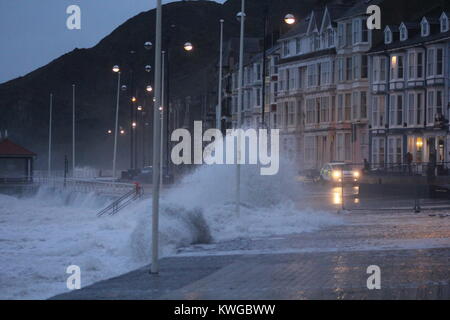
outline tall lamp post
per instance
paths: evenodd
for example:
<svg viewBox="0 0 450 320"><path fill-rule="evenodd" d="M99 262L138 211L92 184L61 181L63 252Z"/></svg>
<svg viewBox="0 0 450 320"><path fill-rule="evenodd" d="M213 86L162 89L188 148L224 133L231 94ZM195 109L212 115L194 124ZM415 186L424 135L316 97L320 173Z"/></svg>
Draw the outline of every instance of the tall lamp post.
<svg viewBox="0 0 450 320"><path fill-rule="evenodd" d="M240 42L239 61L238 84L238 113L236 129L240 129L241 123L241 117L243 97L242 98L243 90L243 74L244 42L245 20L245 0L241 0L241 11L237 15L238 18L240 18ZM241 130L238 130L237 139L237 153L236 176L236 213L238 217L240 214L240 173L241 151Z"/></svg>
<svg viewBox="0 0 450 320"><path fill-rule="evenodd" d="M72 177L75 177L75 159L76 161L75 152L75 87L76 87L74 83L72 86Z"/></svg>
<svg viewBox="0 0 450 320"><path fill-rule="evenodd" d="M218 97L218 103L216 113L216 125L217 129L222 130L221 126L222 104L222 88L223 66L223 26L224 20L220 18L220 39L219 66Z"/></svg>
<svg viewBox="0 0 450 320"><path fill-rule="evenodd" d="M52 176L51 175L52 163L51 164L52 150L52 122L53 102L53 95L54 94L50 93L49 116L49 133L48 152L48 177Z"/></svg>
<svg viewBox="0 0 450 320"><path fill-rule="evenodd" d="M120 80L121 74L119 66L115 65L112 70L116 73L118 74L117 91L116 109L115 118L115 122L114 141L113 162L113 174L112 172L113 181L115 181L116 173L116 169L117 151L117 147L118 127L119 109L120 89L121 89L120 84Z"/></svg>
<svg viewBox="0 0 450 320"><path fill-rule="evenodd" d="M160 122L159 109L161 105L161 51L162 17L162 0L157 0L156 13L156 31L155 66L155 78L154 82L155 88L155 102L153 120L154 120L153 133L153 173L152 212L152 255L151 268L150 272L153 274L159 273L159 263L158 259L159 253L159 247L158 243L159 237L159 198L160 186L159 182L160 162Z"/></svg>

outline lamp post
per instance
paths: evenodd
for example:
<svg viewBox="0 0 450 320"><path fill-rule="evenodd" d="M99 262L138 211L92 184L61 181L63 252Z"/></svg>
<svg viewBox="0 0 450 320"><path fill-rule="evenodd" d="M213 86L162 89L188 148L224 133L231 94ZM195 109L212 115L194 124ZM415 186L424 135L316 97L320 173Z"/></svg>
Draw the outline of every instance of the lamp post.
<svg viewBox="0 0 450 320"><path fill-rule="evenodd" d="M243 69L244 47L244 42L245 20L245 0L241 0L241 10L237 15L240 20L240 44L239 61L238 84L238 112L236 129L238 129L237 140L237 153L236 176L236 213L238 217L240 214L240 173L241 151L241 130L239 130L241 125L241 117L243 97L242 98L243 90Z"/></svg>
<svg viewBox="0 0 450 320"><path fill-rule="evenodd" d="M220 38L219 67L218 96L218 103L216 113L216 125L217 129L222 130L221 126L222 104L222 93L223 61L223 26L224 20L220 18Z"/></svg>
<svg viewBox="0 0 450 320"><path fill-rule="evenodd" d="M117 150L117 146L118 128L119 108L120 91L121 89L120 84L120 80L121 74L119 66L115 65L113 68L113 72L118 73L117 92L116 108L115 121L114 141L113 162L113 171L112 173L113 181L115 181L116 174L116 170Z"/></svg>
<svg viewBox="0 0 450 320"><path fill-rule="evenodd" d="M75 159L76 161L75 152L75 89L76 87L74 83L72 86L72 177L75 177Z"/></svg>
<svg viewBox="0 0 450 320"><path fill-rule="evenodd" d="M152 255L151 268L150 272L156 275L159 271L159 263L158 259L159 253L159 247L158 243L159 237L159 198L160 186L159 182L160 160L160 123L159 110L161 103L161 57L162 11L162 0L157 0L156 13L156 32L155 65L155 78L154 82L155 88L155 103L153 121L154 119L153 134L153 173L152 212Z"/></svg>
<svg viewBox="0 0 450 320"><path fill-rule="evenodd" d="M51 168L52 162L51 164L52 148L52 119L53 99L53 95L54 94L50 93L49 116L49 133L48 152L48 176L50 179L51 173Z"/></svg>
<svg viewBox="0 0 450 320"><path fill-rule="evenodd" d="M165 58L166 52L162 50L162 67L161 84L162 82L161 91L161 104L160 108L161 126L161 136L160 157L160 162L161 166L160 177L159 176L161 187L163 186L163 177L164 149L164 116L165 108L164 97L165 69ZM167 136L167 139L169 139L169 136Z"/></svg>

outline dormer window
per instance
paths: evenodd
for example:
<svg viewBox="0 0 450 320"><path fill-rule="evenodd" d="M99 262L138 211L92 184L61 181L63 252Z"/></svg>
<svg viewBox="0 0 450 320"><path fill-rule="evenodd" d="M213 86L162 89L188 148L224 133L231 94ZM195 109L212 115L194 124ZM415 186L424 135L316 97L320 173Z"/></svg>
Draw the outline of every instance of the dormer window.
<svg viewBox="0 0 450 320"><path fill-rule="evenodd" d="M384 40L385 44L391 44L393 40L392 38L393 38L391 29L388 27L387 26L384 32L385 42Z"/></svg>
<svg viewBox="0 0 450 320"><path fill-rule="evenodd" d="M400 41L404 41L408 39L408 31L404 23L402 23L400 27Z"/></svg>
<svg viewBox="0 0 450 320"><path fill-rule="evenodd" d="M449 30L449 19L446 13L443 13L440 18L440 26L441 32L448 32Z"/></svg>
<svg viewBox="0 0 450 320"><path fill-rule="evenodd" d="M425 17L422 19L421 26L421 35L422 37L426 37L429 36L430 32L430 28L429 23Z"/></svg>

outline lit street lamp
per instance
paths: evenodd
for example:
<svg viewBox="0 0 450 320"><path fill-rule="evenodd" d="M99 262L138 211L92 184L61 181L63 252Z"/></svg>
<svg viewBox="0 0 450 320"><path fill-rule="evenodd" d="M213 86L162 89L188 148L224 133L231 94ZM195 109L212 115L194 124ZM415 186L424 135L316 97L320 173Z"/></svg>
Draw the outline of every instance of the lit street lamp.
<svg viewBox="0 0 450 320"><path fill-rule="evenodd" d="M115 65L113 68L113 72L117 73L118 75L117 93L116 110L115 122L114 143L113 166L113 170L112 177L113 175L113 180L115 180L116 172L117 149L117 143L118 125L119 109L120 89L121 89L120 82L120 76L121 74L119 66Z"/></svg>
<svg viewBox="0 0 450 320"><path fill-rule="evenodd" d="M184 45L184 50L190 52L188 51L192 51L193 50L193 46L192 43L188 42L187 41Z"/></svg>
<svg viewBox="0 0 450 320"><path fill-rule="evenodd" d="M292 14L287 14L284 19L285 23L289 24L290 25L294 24L296 21L296 19L294 15Z"/></svg>
<svg viewBox="0 0 450 320"><path fill-rule="evenodd" d="M146 88L147 93L148 92L152 92L153 90L152 86L150 85L149 84Z"/></svg>

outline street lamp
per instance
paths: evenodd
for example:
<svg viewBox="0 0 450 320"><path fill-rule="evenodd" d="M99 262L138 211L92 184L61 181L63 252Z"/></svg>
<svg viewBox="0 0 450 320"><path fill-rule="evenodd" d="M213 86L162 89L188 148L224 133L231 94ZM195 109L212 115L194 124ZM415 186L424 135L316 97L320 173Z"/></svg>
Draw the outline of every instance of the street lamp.
<svg viewBox="0 0 450 320"><path fill-rule="evenodd" d="M149 41L148 41L144 43L144 48L147 50L151 50L153 48L153 44Z"/></svg>
<svg viewBox="0 0 450 320"><path fill-rule="evenodd" d="M138 111L142 111L143 110L142 106L138 106L137 109Z"/></svg>
<svg viewBox="0 0 450 320"><path fill-rule="evenodd" d="M187 41L184 45L184 50L189 52L193 50L193 46L192 43L188 42Z"/></svg>
<svg viewBox="0 0 450 320"><path fill-rule="evenodd" d="M149 84L146 88L147 93L148 92L152 92L153 90L152 86L150 85Z"/></svg>
<svg viewBox="0 0 450 320"><path fill-rule="evenodd" d="M121 87L120 84L120 76L121 74L120 69L118 65L116 65L112 68L113 72L118 74L117 95L116 107L115 128L114 143L113 164L113 171L112 175L114 181L116 174L116 170L117 150L117 141L118 127L119 107L120 91Z"/></svg>
<svg viewBox="0 0 450 320"><path fill-rule="evenodd" d="M152 210L152 251L151 268L150 273L155 274L159 273L159 204L160 185L158 182L160 172L160 155L158 154L160 151L160 127L159 110L157 110L161 104L161 89L162 85L161 80L161 63L162 57L161 53L162 49L162 0L157 0L156 7L156 28L155 37L156 41L155 56L155 71L154 75L155 95L155 105L153 119L154 123L153 130L153 171Z"/></svg>
<svg viewBox="0 0 450 320"><path fill-rule="evenodd" d="M294 15L292 14L287 14L284 18L285 23L286 23L290 25L294 24L296 21L296 19Z"/></svg>
<svg viewBox="0 0 450 320"><path fill-rule="evenodd" d="M150 65L146 65L145 67L145 71L149 73L150 71L151 73L152 67Z"/></svg>
<svg viewBox="0 0 450 320"><path fill-rule="evenodd" d="M222 103L222 85L223 63L223 26L224 20L220 18L220 37L219 68L219 73L218 96L218 103L216 113L216 127L221 131L221 125Z"/></svg>
<svg viewBox="0 0 450 320"><path fill-rule="evenodd" d="M238 108L237 121L236 130L241 126L241 114L243 98L243 88L242 83L243 77L244 43L245 19L245 0L241 0L241 11L237 15L238 20L240 21L240 40L239 61L238 84ZM237 153L236 176L236 213L238 217L240 214L240 172L241 150L241 130L238 130L237 141Z"/></svg>
<svg viewBox="0 0 450 320"><path fill-rule="evenodd" d="M133 129L137 127L137 123L136 122L132 122L132 125Z"/></svg>

